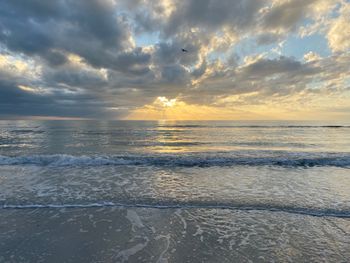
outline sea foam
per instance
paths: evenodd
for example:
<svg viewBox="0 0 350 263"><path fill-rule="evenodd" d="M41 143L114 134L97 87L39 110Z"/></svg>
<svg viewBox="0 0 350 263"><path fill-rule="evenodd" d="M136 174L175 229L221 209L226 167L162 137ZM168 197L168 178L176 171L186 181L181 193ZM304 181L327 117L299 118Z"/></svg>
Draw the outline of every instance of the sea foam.
<svg viewBox="0 0 350 263"><path fill-rule="evenodd" d="M240 165L249 165L254 166L265 165L282 166L301 167L324 166L329 166L350 168L350 153L290 153L286 152L280 154L276 153L262 154L208 154L158 155L113 155L77 156L61 154L47 155L7 156L0 155L0 165L26 165L49 166L61 167L70 166L80 166L131 165L172 166L195 167L227 166Z"/></svg>
<svg viewBox="0 0 350 263"><path fill-rule="evenodd" d="M5 204L0 207L0 209L49 209L92 208L114 207L121 208L140 208L163 209L222 209L244 211L262 211L287 213L312 216L317 217L327 217L350 218L350 210L342 210L322 208L310 208L287 206L255 205L242 205L223 203L173 203L133 203L121 203L106 201L100 202L81 204Z"/></svg>

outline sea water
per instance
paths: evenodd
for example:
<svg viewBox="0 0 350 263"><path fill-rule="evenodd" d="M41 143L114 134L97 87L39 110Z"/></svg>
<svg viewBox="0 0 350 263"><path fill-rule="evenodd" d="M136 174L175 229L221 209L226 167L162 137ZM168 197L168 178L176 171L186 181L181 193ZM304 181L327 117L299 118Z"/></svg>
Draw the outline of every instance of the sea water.
<svg viewBox="0 0 350 263"><path fill-rule="evenodd" d="M164 121L152 122L130 121L0 121L0 262L350 262L350 123L303 122L264 122Z"/></svg>

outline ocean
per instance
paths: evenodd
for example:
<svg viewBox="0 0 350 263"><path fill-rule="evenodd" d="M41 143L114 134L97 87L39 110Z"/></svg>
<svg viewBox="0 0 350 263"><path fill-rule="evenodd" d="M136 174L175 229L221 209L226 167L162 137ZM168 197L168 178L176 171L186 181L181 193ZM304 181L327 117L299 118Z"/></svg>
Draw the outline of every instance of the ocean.
<svg viewBox="0 0 350 263"><path fill-rule="evenodd" d="M350 123L259 121L52 121L0 121L0 262L350 262Z"/></svg>

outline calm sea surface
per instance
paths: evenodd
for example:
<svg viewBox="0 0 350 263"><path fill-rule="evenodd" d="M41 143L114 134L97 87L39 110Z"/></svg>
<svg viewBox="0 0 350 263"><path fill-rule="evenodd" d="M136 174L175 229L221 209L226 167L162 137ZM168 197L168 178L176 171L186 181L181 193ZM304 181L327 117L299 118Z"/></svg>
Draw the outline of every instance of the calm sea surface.
<svg viewBox="0 0 350 263"><path fill-rule="evenodd" d="M169 121L149 122L125 121L102 122L94 121L0 121L0 262L350 262L350 123L292 122L173 122Z"/></svg>

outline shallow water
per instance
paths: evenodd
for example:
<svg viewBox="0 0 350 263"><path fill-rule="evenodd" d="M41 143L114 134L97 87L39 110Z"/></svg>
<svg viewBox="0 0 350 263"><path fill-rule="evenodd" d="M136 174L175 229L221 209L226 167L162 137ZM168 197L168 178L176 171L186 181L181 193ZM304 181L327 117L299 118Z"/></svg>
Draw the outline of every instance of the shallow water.
<svg viewBox="0 0 350 263"><path fill-rule="evenodd" d="M0 129L0 262L233 262L350 262L350 132L350 125L342 123L268 122L144 122L44 121L40 122L20 121L1 121Z"/></svg>
<svg viewBox="0 0 350 263"><path fill-rule="evenodd" d="M15 262L57 262L273 262L347 262L349 258L349 237L350 225L348 220L339 218L325 218L261 211L250 211L207 209L185 209L123 208L75 208L65 209L6 210L0 214L0 243L2 250L0 260L7 262L11 259Z"/></svg>

